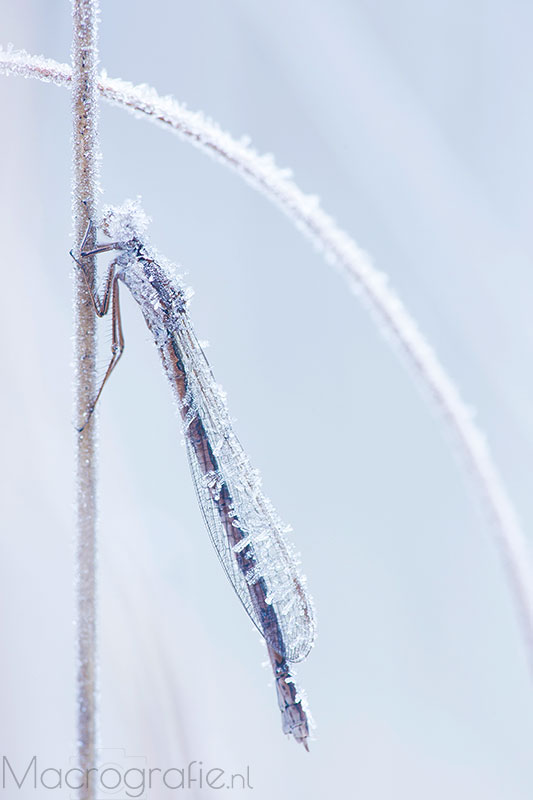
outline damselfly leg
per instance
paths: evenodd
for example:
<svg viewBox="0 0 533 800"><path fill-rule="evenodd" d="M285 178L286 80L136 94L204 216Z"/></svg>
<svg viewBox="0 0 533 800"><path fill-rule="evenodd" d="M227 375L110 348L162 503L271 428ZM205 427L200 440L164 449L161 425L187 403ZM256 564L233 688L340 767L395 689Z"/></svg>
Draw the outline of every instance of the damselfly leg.
<svg viewBox="0 0 533 800"><path fill-rule="evenodd" d="M103 292L99 294L89 280L84 264L70 251L71 255L80 268L86 282L88 292L96 315L101 318L107 314L111 305L112 323L111 357L101 384L94 400L88 408L85 421L79 432L83 431L90 419L107 381L123 353L124 347L124 339L121 319L118 278L116 272L117 264L115 260L109 266L104 284ZM114 243L103 245L97 245L89 251L84 250L92 228L92 224L90 220L82 242L80 255L82 259L91 256L117 249L118 243Z"/></svg>
<svg viewBox="0 0 533 800"><path fill-rule="evenodd" d="M89 238L91 233L95 227L91 219L89 220L80 249L80 254L82 257L86 257L116 250L121 248L121 242L114 242L103 244L97 244L89 250L85 250Z"/></svg>
<svg viewBox="0 0 533 800"><path fill-rule="evenodd" d="M119 297L119 289L118 278L115 273L115 263L110 266L106 281L106 285L103 297L100 301L96 293L91 293L92 300L95 311L98 316L102 317L108 312L111 298L112 328L111 357L101 384L94 400L88 410L88 414L85 426L89 420L100 397L106 383L121 357L124 350L124 339L122 327Z"/></svg>

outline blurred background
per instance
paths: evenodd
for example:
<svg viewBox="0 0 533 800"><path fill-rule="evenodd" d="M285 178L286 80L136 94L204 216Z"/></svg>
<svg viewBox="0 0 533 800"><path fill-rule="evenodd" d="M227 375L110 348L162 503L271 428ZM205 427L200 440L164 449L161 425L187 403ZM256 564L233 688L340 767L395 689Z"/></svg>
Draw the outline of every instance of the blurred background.
<svg viewBox="0 0 533 800"><path fill-rule="evenodd" d="M254 798L352 796L368 800L527 799L533 791L533 705L526 661L514 608L492 537L434 414L347 287L282 215L236 176L177 138L107 105L100 106L103 203L141 194L156 247L183 268L196 293L191 312L218 380L224 385L239 437L263 476L265 491L291 526L317 610L319 635L315 649L298 671L318 726L310 754L284 738L265 650L218 565L197 506L176 413L148 331L132 298L121 292L127 350L101 401L99 463L100 740L104 759L165 769L195 761L231 772L249 771ZM533 7L519 0L405 0L179 1L115 0L101 3L101 63L111 76L151 85L206 113L235 135L248 134L259 151L271 151L367 251L390 279L474 409L528 533L533 527L532 257ZM1 77L1 101L2 390L1 679L0 749L20 771L37 754L39 768L67 766L76 751L73 476L70 164L69 92L51 85ZM68 62L71 36L69 2L5 2L0 12L2 43ZM110 329L103 320L99 363L107 363ZM194 785L189 797L213 796ZM16 797L38 797L33 787ZM163 789L147 797L170 797Z"/></svg>

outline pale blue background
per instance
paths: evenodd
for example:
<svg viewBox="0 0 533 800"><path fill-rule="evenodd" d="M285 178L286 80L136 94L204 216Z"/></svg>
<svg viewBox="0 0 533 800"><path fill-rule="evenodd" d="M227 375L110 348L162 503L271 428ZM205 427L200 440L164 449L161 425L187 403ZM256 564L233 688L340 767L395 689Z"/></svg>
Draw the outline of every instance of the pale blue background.
<svg viewBox="0 0 533 800"><path fill-rule="evenodd" d="M335 796L393 800L527 800L533 793L533 707L526 662L514 609L491 536L434 415L344 284L276 210L235 176L183 142L114 108L102 106L102 183L107 203L142 194L157 248L186 269L197 294L191 311L217 376L226 389L240 438L263 473L265 488L284 518L290 520L319 616L318 645L299 671L319 728L309 756L283 737L263 648L229 588L203 529L168 388L138 309L123 292L127 352L100 405L101 744L165 769L195 759L236 772L250 766L255 799ZM260 151L271 151L357 240L385 271L478 414L527 532L533 528L532 275L533 8L520 0L295 1L215 0L196 2L110 0L102 3L101 62L111 75L150 84L204 111L237 136L248 133ZM70 128L68 92L52 86L2 77L1 221L3 284L1 314L3 393L1 609L3 657L0 750L22 766L36 752L41 767L66 765L74 752L73 433L71 423ZM1 6L2 41L67 62L70 48L70 4L24 0ZM109 328L103 323L101 365L106 362Z"/></svg>

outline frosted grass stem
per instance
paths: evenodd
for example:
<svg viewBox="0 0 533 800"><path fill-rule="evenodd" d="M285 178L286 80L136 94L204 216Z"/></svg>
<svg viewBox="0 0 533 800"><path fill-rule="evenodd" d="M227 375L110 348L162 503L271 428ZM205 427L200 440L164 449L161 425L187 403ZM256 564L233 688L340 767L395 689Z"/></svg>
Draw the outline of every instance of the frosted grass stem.
<svg viewBox="0 0 533 800"><path fill-rule="evenodd" d="M77 503L77 631L78 663L77 667L78 761L84 775L90 775L89 770L95 767L96 753L96 510L95 419L93 415L88 425L83 425L87 409L95 397L96 381L95 357L96 347L96 324L89 291L81 270L74 270L75 347L75 413L77 432L76 441ZM79 251L89 219L95 214L99 159L97 121L98 91L96 85L98 0L73 0L72 79L73 155L72 178L72 199L75 251ZM80 800L94 800L94 786L91 780L80 789ZM95 258L87 259L86 268L89 281L94 282Z"/></svg>
<svg viewBox="0 0 533 800"><path fill-rule="evenodd" d="M260 156L243 140L237 141L200 113L190 111L172 98L159 96L155 90L146 86L135 86L102 73L98 79L98 90L105 99L176 133L228 166L277 205L343 275L351 291L364 302L388 340L401 352L413 375L433 400L454 440L486 510L516 605L529 664L533 671L533 577L528 546L513 505L482 433L452 380L396 293L388 285L386 276L375 269L366 253L321 209L316 198L305 195L291 179L290 172L276 167L271 156ZM70 68L51 60L15 51L1 51L0 56L0 72L32 77L68 86L71 80Z"/></svg>

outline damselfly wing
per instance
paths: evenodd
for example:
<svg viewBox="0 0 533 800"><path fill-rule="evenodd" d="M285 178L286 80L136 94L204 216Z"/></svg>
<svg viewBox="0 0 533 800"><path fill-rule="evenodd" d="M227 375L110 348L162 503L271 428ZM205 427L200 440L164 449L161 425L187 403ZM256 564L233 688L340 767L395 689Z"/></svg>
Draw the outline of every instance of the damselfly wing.
<svg viewBox="0 0 533 800"><path fill-rule="evenodd" d="M252 467L233 429L222 389L216 382L190 322L188 311L184 308L172 333L175 354L179 354L187 380L185 395L181 398L186 446L198 499L210 537L225 571L242 603L259 630L273 649L291 661L300 661L307 655L313 644L315 629L312 605L298 572L296 557L286 539L287 529L262 491L260 476Z"/></svg>

